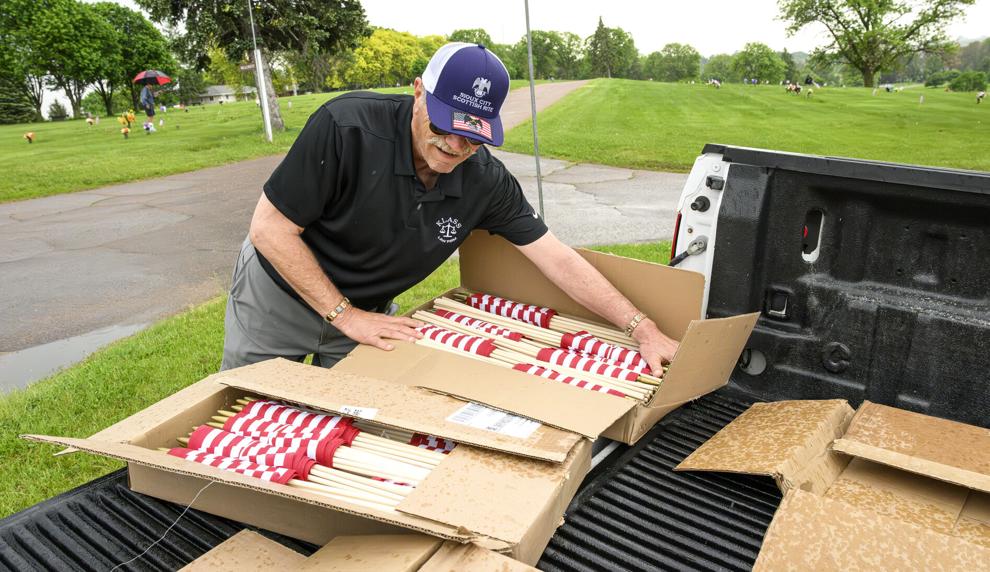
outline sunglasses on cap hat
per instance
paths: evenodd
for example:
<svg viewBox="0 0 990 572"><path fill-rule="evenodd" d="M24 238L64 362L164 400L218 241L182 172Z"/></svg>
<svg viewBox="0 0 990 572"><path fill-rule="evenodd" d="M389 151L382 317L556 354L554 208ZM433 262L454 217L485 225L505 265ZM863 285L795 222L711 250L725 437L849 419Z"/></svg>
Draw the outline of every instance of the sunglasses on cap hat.
<svg viewBox="0 0 990 572"><path fill-rule="evenodd" d="M435 125L431 121L428 126L433 134L443 137L447 136L452 135L458 136L464 138L471 146L476 147L481 146L483 142L475 140L459 134L446 131L441 129Z"/></svg>

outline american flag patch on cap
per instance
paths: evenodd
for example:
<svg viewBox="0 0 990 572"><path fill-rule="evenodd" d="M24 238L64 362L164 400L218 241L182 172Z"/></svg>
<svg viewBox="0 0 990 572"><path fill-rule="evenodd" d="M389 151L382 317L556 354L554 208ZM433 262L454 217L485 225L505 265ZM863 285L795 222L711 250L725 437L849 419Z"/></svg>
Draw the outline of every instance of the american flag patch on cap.
<svg viewBox="0 0 990 572"><path fill-rule="evenodd" d="M492 131L490 122L476 116L461 112L453 112L452 119L452 129L466 131L470 131L478 134L488 139L492 139Z"/></svg>

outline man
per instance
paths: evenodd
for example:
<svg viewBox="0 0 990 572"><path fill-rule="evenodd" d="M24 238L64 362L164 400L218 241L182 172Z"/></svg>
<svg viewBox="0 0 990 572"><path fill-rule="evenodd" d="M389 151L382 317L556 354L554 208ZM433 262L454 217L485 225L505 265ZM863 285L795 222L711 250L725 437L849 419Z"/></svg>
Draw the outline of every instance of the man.
<svg viewBox="0 0 990 572"><path fill-rule="evenodd" d="M145 131L154 131L155 101L154 97L155 93L148 84L145 84L140 93L139 101L146 114L147 119L144 125Z"/></svg>
<svg viewBox="0 0 990 572"><path fill-rule="evenodd" d="M618 326L630 329L652 368L671 358L678 344L666 336L580 256L553 236L526 200L517 181L483 145L502 145L504 135L498 113L509 88L509 76L500 59L480 45L453 42L438 49L421 78L415 78L414 97L360 92L342 95L317 109L265 186L236 266L226 313L223 370L279 356L297 360L314 353L314 363L329 368L360 342L391 351L393 340L413 341L420 337L417 320L385 315L393 297L419 282L447 259L475 227L504 236L571 297Z"/></svg>

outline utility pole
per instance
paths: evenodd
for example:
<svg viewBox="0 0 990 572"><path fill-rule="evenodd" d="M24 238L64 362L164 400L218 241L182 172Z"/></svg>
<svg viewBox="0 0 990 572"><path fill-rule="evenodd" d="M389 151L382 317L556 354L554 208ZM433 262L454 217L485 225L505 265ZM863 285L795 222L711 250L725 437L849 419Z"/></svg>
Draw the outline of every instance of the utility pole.
<svg viewBox="0 0 990 572"><path fill-rule="evenodd" d="M251 0L246 0L248 5L251 28L254 53L255 74L257 87L257 91L262 110L266 140L271 143L273 139L269 106L263 68L264 64L260 50L257 46L255 30Z"/></svg>
<svg viewBox="0 0 990 572"><path fill-rule="evenodd" d="M540 157L538 145L537 124L535 94L535 85L531 35L528 5L528 0L525 0L526 31L527 37L528 59L528 63L530 87L532 124L534 147L534 153L536 164L536 176L538 189L539 207L540 217L545 220Z"/></svg>

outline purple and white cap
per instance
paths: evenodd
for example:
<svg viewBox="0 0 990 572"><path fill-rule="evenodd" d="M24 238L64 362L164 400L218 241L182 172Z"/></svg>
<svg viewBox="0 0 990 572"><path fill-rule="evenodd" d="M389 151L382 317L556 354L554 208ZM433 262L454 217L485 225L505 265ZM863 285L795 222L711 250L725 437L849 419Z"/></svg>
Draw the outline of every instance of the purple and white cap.
<svg viewBox="0 0 990 572"><path fill-rule="evenodd" d="M442 130L464 136L470 139L497 146L503 143L504 134L499 112L509 90L509 75L504 65L498 57L482 45L456 42L444 45L433 55L422 77L425 90L428 114L433 124Z"/></svg>

